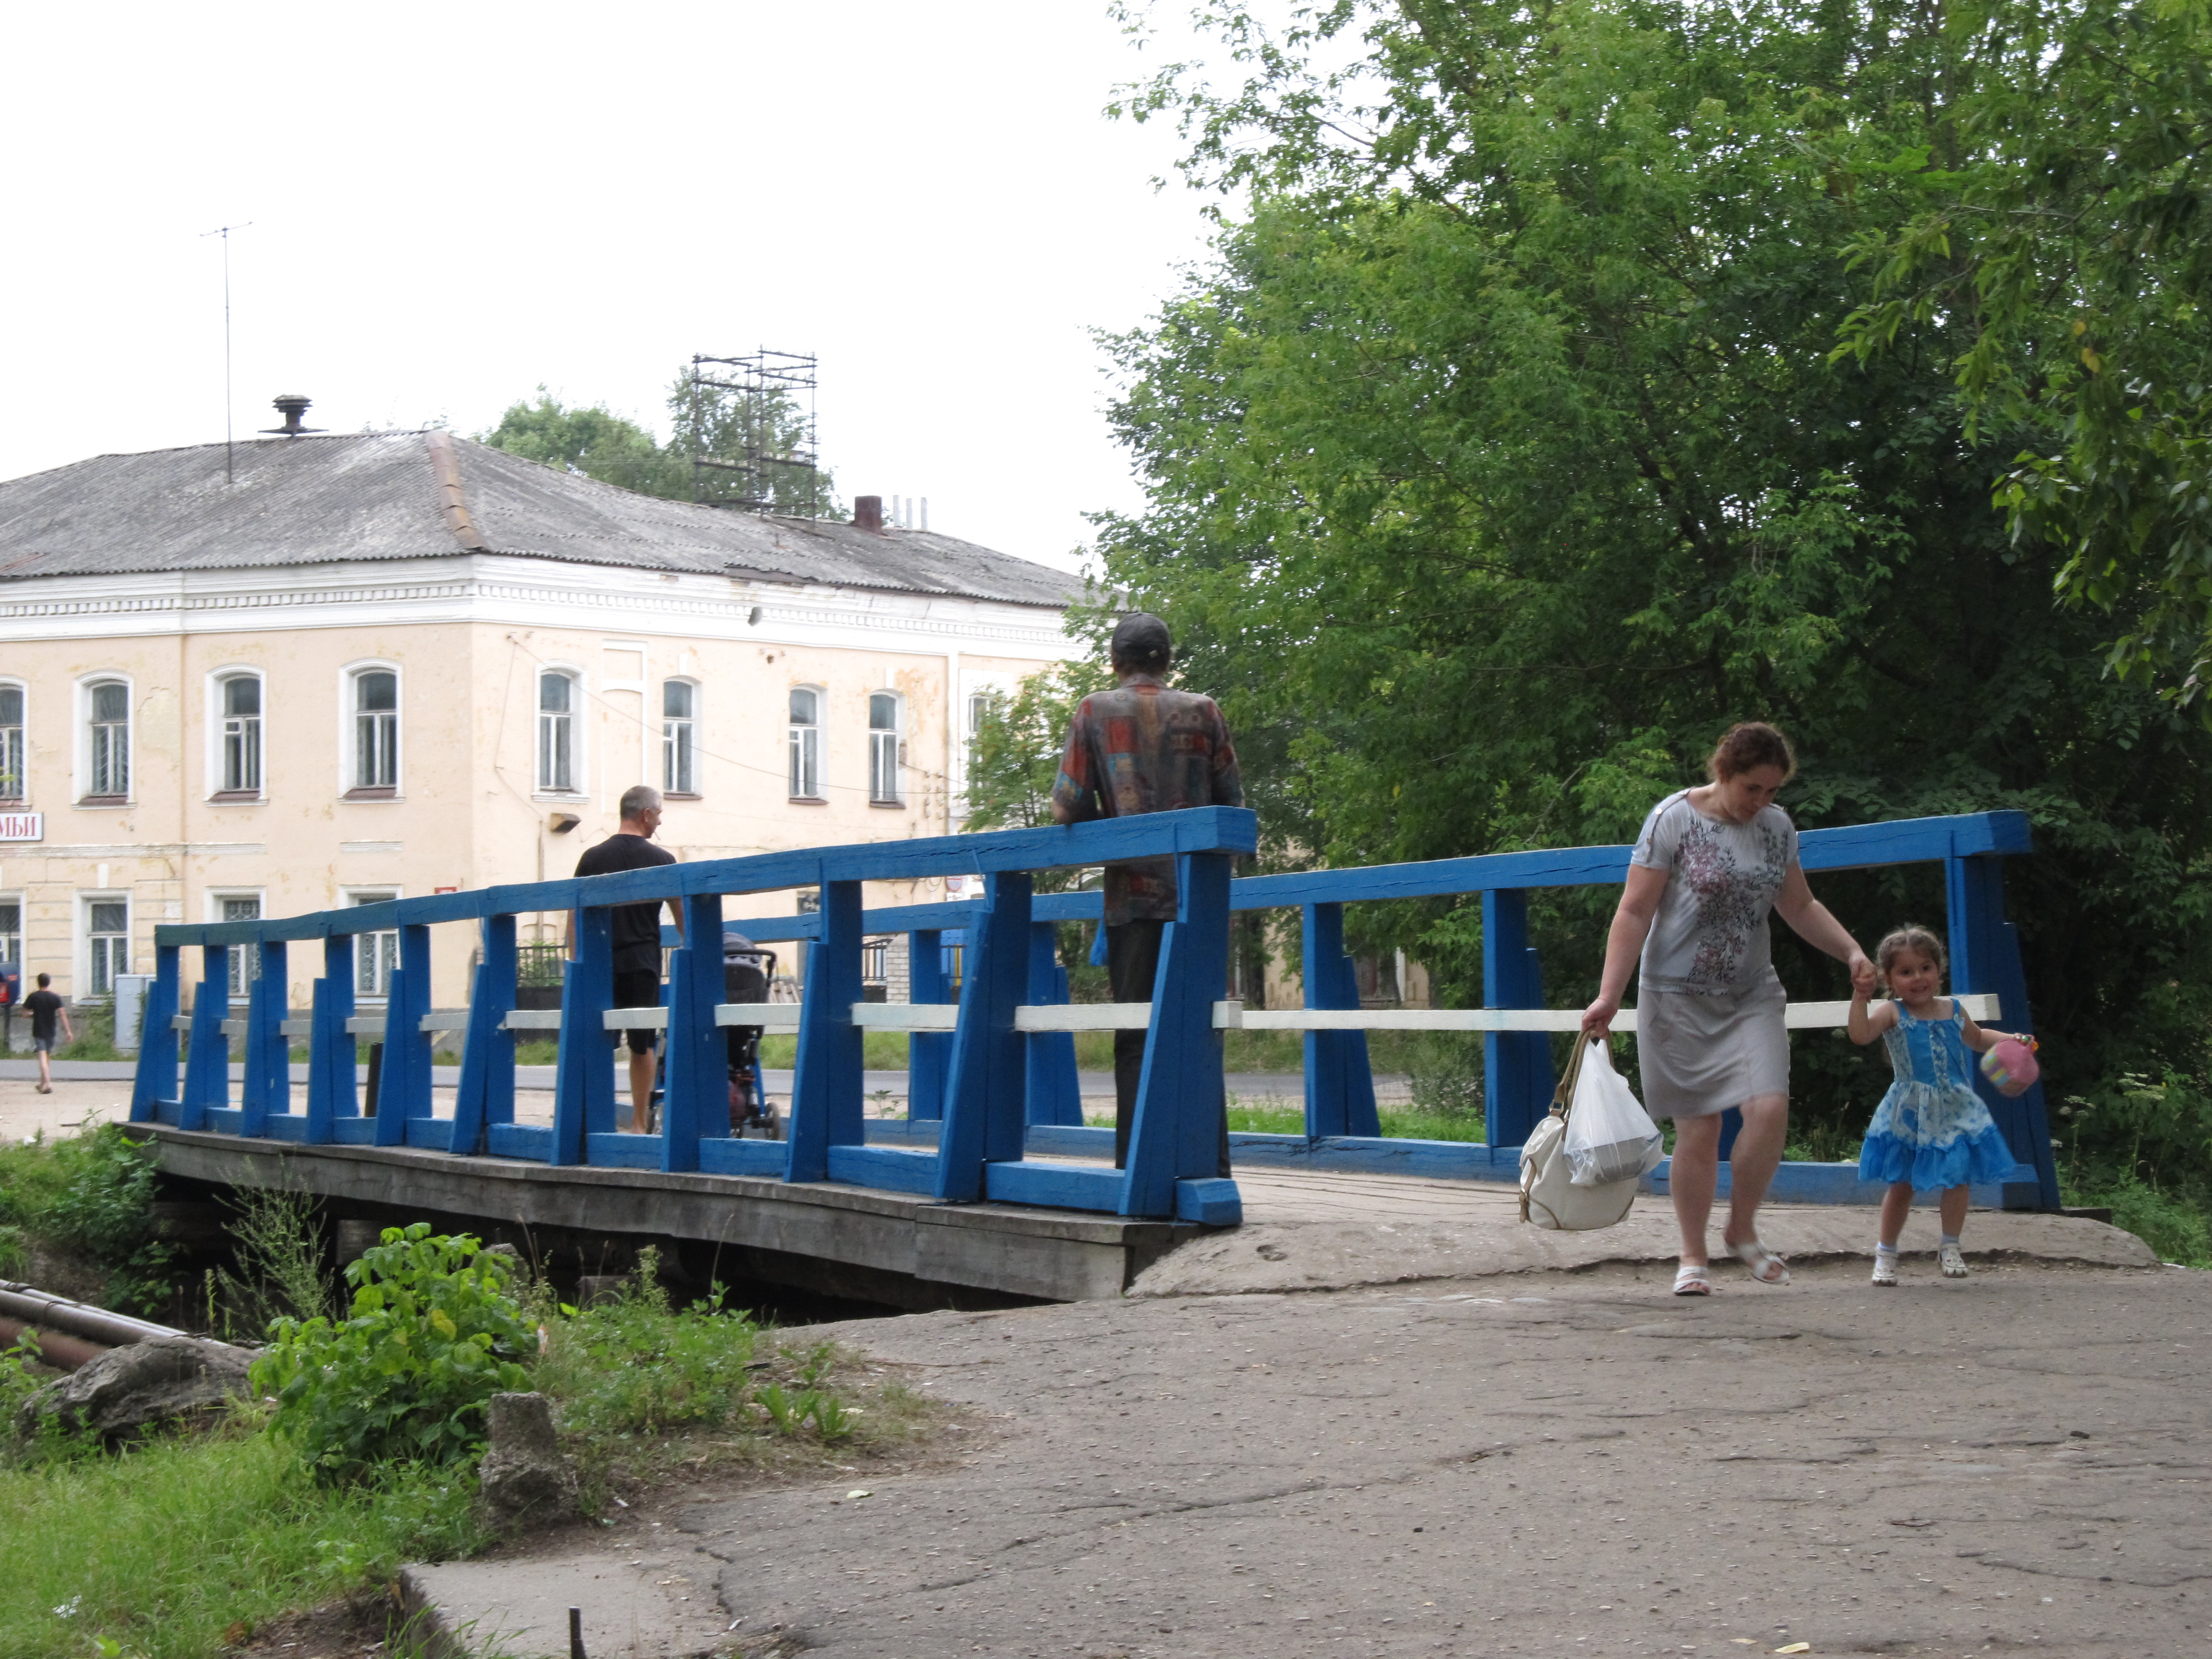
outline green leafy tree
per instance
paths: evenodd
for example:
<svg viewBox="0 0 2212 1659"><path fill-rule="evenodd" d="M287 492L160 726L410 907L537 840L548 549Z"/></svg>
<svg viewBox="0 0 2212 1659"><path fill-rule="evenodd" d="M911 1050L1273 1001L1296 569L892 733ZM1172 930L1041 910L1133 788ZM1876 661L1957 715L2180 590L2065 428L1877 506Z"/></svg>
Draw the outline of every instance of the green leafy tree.
<svg viewBox="0 0 2212 1659"><path fill-rule="evenodd" d="M1944 13L1942 52L1957 91L1921 144L1899 151L1898 178L1914 209L1901 222L1864 227L1855 250L1875 275L1872 297L1847 320L1843 348L1862 362L1892 348L1913 351L1939 317L1962 324L1954 367L1972 427L2021 433L2028 442L1997 489L2017 539L2057 550L2056 588L2065 602L2118 620L2124 629L2108 651L2112 668L2212 717L2205 682L2212 676L2212 231L2204 210L2212 146L2212 12L2201 3L2142 3L2141 0L1986 0Z"/></svg>
<svg viewBox="0 0 2212 1659"><path fill-rule="evenodd" d="M792 391L775 386L749 392L720 381L710 364L703 380L688 368L678 372L666 398L672 432L667 453L681 461L687 480L685 498L729 505L751 499L767 500L775 513L803 517L842 517L830 473L804 461L811 447L811 419ZM704 464L694 469L689 457L704 457Z"/></svg>
<svg viewBox="0 0 2212 1659"><path fill-rule="evenodd" d="M690 497L690 468L679 458L665 454L651 432L599 404L586 407L564 406L541 384L534 403L518 402L508 408L497 426L479 436L479 441L543 464L571 471L640 493L677 498Z"/></svg>
<svg viewBox="0 0 2212 1659"><path fill-rule="evenodd" d="M2074 1080L2205 1066L2212 807L2208 734L2148 690L2102 672L2100 619L2052 606L2063 550L2010 534L1991 500L2034 430L1956 383L1976 324L1955 307L1901 318L1885 350L1833 356L1876 281L1861 251L1926 212L1925 157L1948 143L1971 65L1936 22L1867 4L1788 3L1743 12L1649 0L1516 5L1340 0L1278 38L1231 8L1212 13L1246 78L1219 90L1173 69L1124 102L1129 114L1183 119L1193 176L1243 194L1215 255L1150 325L1111 341L1127 386L1114 416L1147 484L1146 511L1101 521L1109 580L1171 621L1188 675L1224 702L1271 846L1346 864L1626 839L1661 793L1693 781L1717 731L1736 718L1772 718L1797 738L1805 767L1786 802L1803 826L2008 806L2032 815L2040 853L2014 866L2013 896L2051 1070ZM1431 961L1447 999L1474 995L1480 918L1472 901L1372 912L1358 925ZM1610 892L1553 895L1538 915L1552 1001L1568 1005L1592 991ZM1863 935L1942 911L1937 872L1823 877L1821 892ZM1801 1092L1816 1119L1860 1124L1887 1079L1841 1045L1800 1046ZM1796 994L1839 995L1835 969L1784 940L1778 957Z"/></svg>
<svg viewBox="0 0 2212 1659"><path fill-rule="evenodd" d="M642 494L723 506L749 501L757 489L775 514L805 517L844 517L830 471L802 465L793 458L805 448L808 422L792 392L775 386L755 397L726 386L697 383L688 366L678 371L666 396L672 436L665 447L647 428L599 404L586 407L564 405L541 384L535 402L517 402L478 441L549 465L563 468ZM747 455L754 445L765 459L757 476L711 463L736 461ZM694 465L694 456L708 458L709 465Z"/></svg>
<svg viewBox="0 0 2212 1659"><path fill-rule="evenodd" d="M1022 679L1012 696L993 692L986 701L970 749L967 776L967 829L1037 828L1052 823L1049 799L1075 711L1085 696L1114 685L1114 676L1103 661L1083 659L1059 664Z"/></svg>

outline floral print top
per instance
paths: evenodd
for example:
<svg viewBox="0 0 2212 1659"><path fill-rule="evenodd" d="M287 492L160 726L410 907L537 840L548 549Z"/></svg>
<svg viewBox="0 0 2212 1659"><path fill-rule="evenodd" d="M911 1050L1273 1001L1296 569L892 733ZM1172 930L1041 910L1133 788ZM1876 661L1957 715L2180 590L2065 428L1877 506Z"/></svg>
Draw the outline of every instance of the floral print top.
<svg viewBox="0 0 2212 1659"><path fill-rule="evenodd" d="M1749 989L1771 974L1768 916L1787 873L1798 861L1797 833L1785 811L1770 805L1746 824L1706 816L1690 805L1686 789L1664 799L1649 814L1631 855L1631 865L1672 872L1643 951L1640 981L1645 989L1677 994L1729 995Z"/></svg>

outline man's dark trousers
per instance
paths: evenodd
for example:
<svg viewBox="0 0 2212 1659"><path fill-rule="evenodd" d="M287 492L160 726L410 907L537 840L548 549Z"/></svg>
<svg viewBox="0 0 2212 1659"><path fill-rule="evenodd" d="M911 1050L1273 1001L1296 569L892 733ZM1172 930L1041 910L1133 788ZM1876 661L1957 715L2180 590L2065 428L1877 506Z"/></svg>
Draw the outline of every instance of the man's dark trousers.
<svg viewBox="0 0 2212 1659"><path fill-rule="evenodd" d="M1165 921L1136 918L1127 923L1106 926L1110 995L1114 1001L1149 1003L1153 996ZM1148 1034L1144 1030L1123 1030L1114 1033L1116 1108L1115 1167L1125 1168ZM1231 1173L1225 1111L1221 1119L1218 1175L1226 1179Z"/></svg>

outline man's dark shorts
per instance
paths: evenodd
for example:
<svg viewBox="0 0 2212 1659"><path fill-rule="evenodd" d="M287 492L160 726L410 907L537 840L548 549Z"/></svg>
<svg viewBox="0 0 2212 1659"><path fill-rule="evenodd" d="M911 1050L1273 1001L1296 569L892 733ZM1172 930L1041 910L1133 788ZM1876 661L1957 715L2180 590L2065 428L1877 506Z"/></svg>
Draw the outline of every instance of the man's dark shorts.
<svg viewBox="0 0 2212 1659"><path fill-rule="evenodd" d="M612 976L613 1006L618 1008L654 1006L661 1004L661 983L658 974L650 970L615 972ZM634 1054L648 1054L653 1050L658 1033L651 1030L633 1030L627 1032L628 1045Z"/></svg>

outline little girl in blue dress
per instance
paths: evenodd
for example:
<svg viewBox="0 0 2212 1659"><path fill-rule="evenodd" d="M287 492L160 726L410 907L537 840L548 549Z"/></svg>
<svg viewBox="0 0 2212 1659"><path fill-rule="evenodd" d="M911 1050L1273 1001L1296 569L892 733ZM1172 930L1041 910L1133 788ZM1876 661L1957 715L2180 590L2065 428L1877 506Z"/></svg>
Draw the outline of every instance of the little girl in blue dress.
<svg viewBox="0 0 2212 1659"><path fill-rule="evenodd" d="M1881 1287L1897 1285L1898 1244L1915 1191L1941 1190L1941 1271L1948 1279L1968 1275L1959 1243L1968 1206L1970 1182L2000 1182L2015 1167L2011 1147L1973 1086L1970 1052L1985 1052L2009 1034L1978 1027L1955 999L1937 996L1947 963L1942 942L1924 927L1907 927L1889 933L1877 948L1877 965L1894 998L1870 1008L1866 994L1855 992L1846 1029L1861 1046L1883 1038L1896 1079L1874 1113L1860 1155L1860 1180L1890 1183L1881 1205L1881 1233L1871 1282Z"/></svg>

